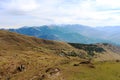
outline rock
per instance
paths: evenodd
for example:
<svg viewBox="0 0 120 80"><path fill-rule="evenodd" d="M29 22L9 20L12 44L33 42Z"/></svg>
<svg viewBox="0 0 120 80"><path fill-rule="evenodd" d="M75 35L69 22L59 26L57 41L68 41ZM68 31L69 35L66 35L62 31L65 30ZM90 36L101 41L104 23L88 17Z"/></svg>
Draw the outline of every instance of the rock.
<svg viewBox="0 0 120 80"><path fill-rule="evenodd" d="M50 75L54 75L60 72L60 69L58 68L48 68L46 71L46 73L49 73Z"/></svg>
<svg viewBox="0 0 120 80"><path fill-rule="evenodd" d="M21 72L22 71L26 68L25 67L24 65L21 65L17 67L17 71Z"/></svg>
<svg viewBox="0 0 120 80"><path fill-rule="evenodd" d="M79 64L75 64L72 66L79 66Z"/></svg>
<svg viewBox="0 0 120 80"><path fill-rule="evenodd" d="M91 62L89 61L84 61L80 62L80 64L89 64Z"/></svg>
<svg viewBox="0 0 120 80"><path fill-rule="evenodd" d="M120 62L120 60L116 60L116 62Z"/></svg>
<svg viewBox="0 0 120 80"><path fill-rule="evenodd" d="M38 80L44 80L45 76L46 75L42 75Z"/></svg>

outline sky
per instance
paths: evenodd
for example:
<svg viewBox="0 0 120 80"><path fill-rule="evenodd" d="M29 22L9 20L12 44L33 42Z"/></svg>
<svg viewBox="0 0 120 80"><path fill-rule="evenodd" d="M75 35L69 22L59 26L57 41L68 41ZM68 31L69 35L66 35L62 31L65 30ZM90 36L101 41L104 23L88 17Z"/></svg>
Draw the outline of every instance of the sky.
<svg viewBox="0 0 120 80"><path fill-rule="evenodd" d="M0 28L16 28L24 26L37 26L55 24L81 24L90 26L94 27L99 26L116 26L120 25L120 0L0 0Z"/></svg>

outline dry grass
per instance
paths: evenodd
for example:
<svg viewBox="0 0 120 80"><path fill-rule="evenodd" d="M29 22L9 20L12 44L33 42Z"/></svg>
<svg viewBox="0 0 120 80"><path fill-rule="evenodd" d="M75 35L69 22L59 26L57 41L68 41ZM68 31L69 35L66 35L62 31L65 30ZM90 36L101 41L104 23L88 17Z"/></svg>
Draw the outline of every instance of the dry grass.
<svg viewBox="0 0 120 80"><path fill-rule="evenodd" d="M80 50L73 47L66 43L62 42L51 41L40 39L38 39L34 37L30 37L6 31L2 31L1 29L0 34L0 80L102 80L119 80L120 73L119 69L120 65L118 61L118 63L99 63L91 64L93 63L85 64L80 64L81 61L85 61L79 57L65 56L60 56L59 54L64 52L64 54L68 54L68 53L73 51L78 54L82 54L86 55L86 53L84 50ZM77 64L77 66L73 65L76 64ZM107 77L110 76L112 77Z"/></svg>

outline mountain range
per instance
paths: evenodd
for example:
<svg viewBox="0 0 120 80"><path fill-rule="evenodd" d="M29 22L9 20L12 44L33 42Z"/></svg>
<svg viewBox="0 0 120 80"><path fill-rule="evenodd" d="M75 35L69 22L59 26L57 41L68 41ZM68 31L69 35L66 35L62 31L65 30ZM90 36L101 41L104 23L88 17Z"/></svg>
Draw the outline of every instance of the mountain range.
<svg viewBox="0 0 120 80"><path fill-rule="evenodd" d="M118 26L116 26L112 27L114 26L98 27L93 27L77 24L72 25L68 24L69 25L50 25L36 26L30 27L28 26L22 27L18 29L8 29L9 31L16 32L18 33L27 35L45 39L50 40L55 40L67 42L78 43L90 44L93 43L110 43L118 45L120 45L120 27Z"/></svg>

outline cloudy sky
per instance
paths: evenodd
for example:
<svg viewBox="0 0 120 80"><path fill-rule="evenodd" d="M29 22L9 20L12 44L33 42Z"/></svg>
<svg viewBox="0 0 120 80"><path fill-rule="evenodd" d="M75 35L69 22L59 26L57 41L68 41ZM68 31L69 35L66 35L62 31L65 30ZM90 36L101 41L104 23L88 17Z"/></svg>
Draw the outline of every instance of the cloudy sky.
<svg viewBox="0 0 120 80"><path fill-rule="evenodd" d="M37 26L47 24L80 24L92 26L106 26L110 25L111 26L120 25L120 0L0 0L0 28L15 28L23 26Z"/></svg>

